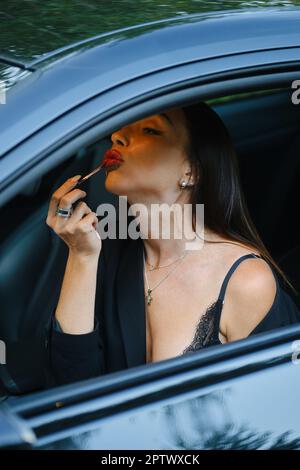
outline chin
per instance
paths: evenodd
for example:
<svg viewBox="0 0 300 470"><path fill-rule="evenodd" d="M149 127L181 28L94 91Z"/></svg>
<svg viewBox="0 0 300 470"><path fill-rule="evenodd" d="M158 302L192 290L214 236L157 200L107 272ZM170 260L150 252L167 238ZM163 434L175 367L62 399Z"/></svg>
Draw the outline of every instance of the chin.
<svg viewBox="0 0 300 470"><path fill-rule="evenodd" d="M105 189L109 192L114 194L118 196L127 196L128 192L129 187L128 189L127 185L122 184L121 181L116 178L113 178L108 175L105 181Z"/></svg>

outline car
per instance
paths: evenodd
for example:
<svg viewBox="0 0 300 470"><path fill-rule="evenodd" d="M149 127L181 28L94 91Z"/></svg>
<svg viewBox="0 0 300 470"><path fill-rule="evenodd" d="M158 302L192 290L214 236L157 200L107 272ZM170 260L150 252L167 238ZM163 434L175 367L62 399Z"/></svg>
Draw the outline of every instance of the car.
<svg viewBox="0 0 300 470"><path fill-rule="evenodd" d="M43 390L44 355L47 325L58 300L67 254L66 246L45 223L51 193L69 177L87 173L96 167L106 149L110 147L110 133L124 125L163 110L200 101L209 103L223 119L233 139L239 161L242 182L250 213L266 246L299 291L300 285L300 255L298 214L300 163L300 109L296 97L300 75L300 7L210 12L179 17L120 30L74 44L31 60L0 56L3 69L12 69L4 104L0 106L0 178L1 212L0 279L1 309L0 328L1 364L0 449L300 449L300 413L298 402L300 387L300 324L279 328L221 346L215 346L183 356L122 370L73 384ZM94 210L103 202L117 203L116 198L105 191L103 176L100 172L87 183L87 203Z"/></svg>

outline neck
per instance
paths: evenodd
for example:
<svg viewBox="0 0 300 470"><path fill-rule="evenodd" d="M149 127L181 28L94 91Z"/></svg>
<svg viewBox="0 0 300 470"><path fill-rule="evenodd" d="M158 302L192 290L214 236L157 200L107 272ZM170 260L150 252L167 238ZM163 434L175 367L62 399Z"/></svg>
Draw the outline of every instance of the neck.
<svg viewBox="0 0 300 470"><path fill-rule="evenodd" d="M143 239L145 259L148 263L155 267L170 263L181 257L187 248L187 244L195 239L195 234L192 228L191 220L185 221L184 230L182 228L182 224L176 221L181 220L171 211L164 213L160 213L151 211L151 204L146 205L147 210L139 213L138 219L140 226L140 235Z"/></svg>
<svg viewBox="0 0 300 470"><path fill-rule="evenodd" d="M186 244L191 242L196 239L199 243L197 250L204 244L203 239L214 239L214 234L207 227L199 225L196 219L196 234L192 227L191 206L183 192L179 197L175 194L171 194L167 196L161 194L150 197L131 197L129 201L129 205L138 204L142 204L142 210L139 211L138 220L140 227L140 235L143 239L145 256L146 261L155 267L170 263L184 254L185 249L189 249ZM170 211L165 212L153 211L153 207L161 206L163 203L169 209L174 203L179 208L182 214L186 214L189 216L182 215L182 219L177 217L176 212ZM184 221L184 230L183 225L182 221ZM165 232L162 231L165 227Z"/></svg>

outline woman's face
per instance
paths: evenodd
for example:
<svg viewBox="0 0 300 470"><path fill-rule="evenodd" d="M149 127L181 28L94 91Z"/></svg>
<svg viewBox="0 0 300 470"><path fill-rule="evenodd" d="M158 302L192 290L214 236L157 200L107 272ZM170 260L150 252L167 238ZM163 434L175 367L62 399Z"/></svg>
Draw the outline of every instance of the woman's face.
<svg viewBox="0 0 300 470"><path fill-rule="evenodd" d="M127 196L129 202L149 201L173 203L179 190L178 181L182 178L188 179L185 173L191 169L184 149L187 142L188 136L184 112L179 107L160 114L153 115L128 125L113 133L111 137L112 143L112 148L119 151L124 162L118 167L108 171L105 183L106 189L114 194Z"/></svg>

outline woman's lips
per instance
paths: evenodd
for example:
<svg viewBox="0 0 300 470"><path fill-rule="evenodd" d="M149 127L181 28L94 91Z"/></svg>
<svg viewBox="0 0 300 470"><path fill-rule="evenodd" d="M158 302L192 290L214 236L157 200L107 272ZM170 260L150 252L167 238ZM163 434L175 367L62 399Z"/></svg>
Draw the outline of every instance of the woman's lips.
<svg viewBox="0 0 300 470"><path fill-rule="evenodd" d="M124 161L121 156L121 155L118 151L113 149L110 149L105 152L104 157L103 163L103 167L107 168L112 166L119 165Z"/></svg>

